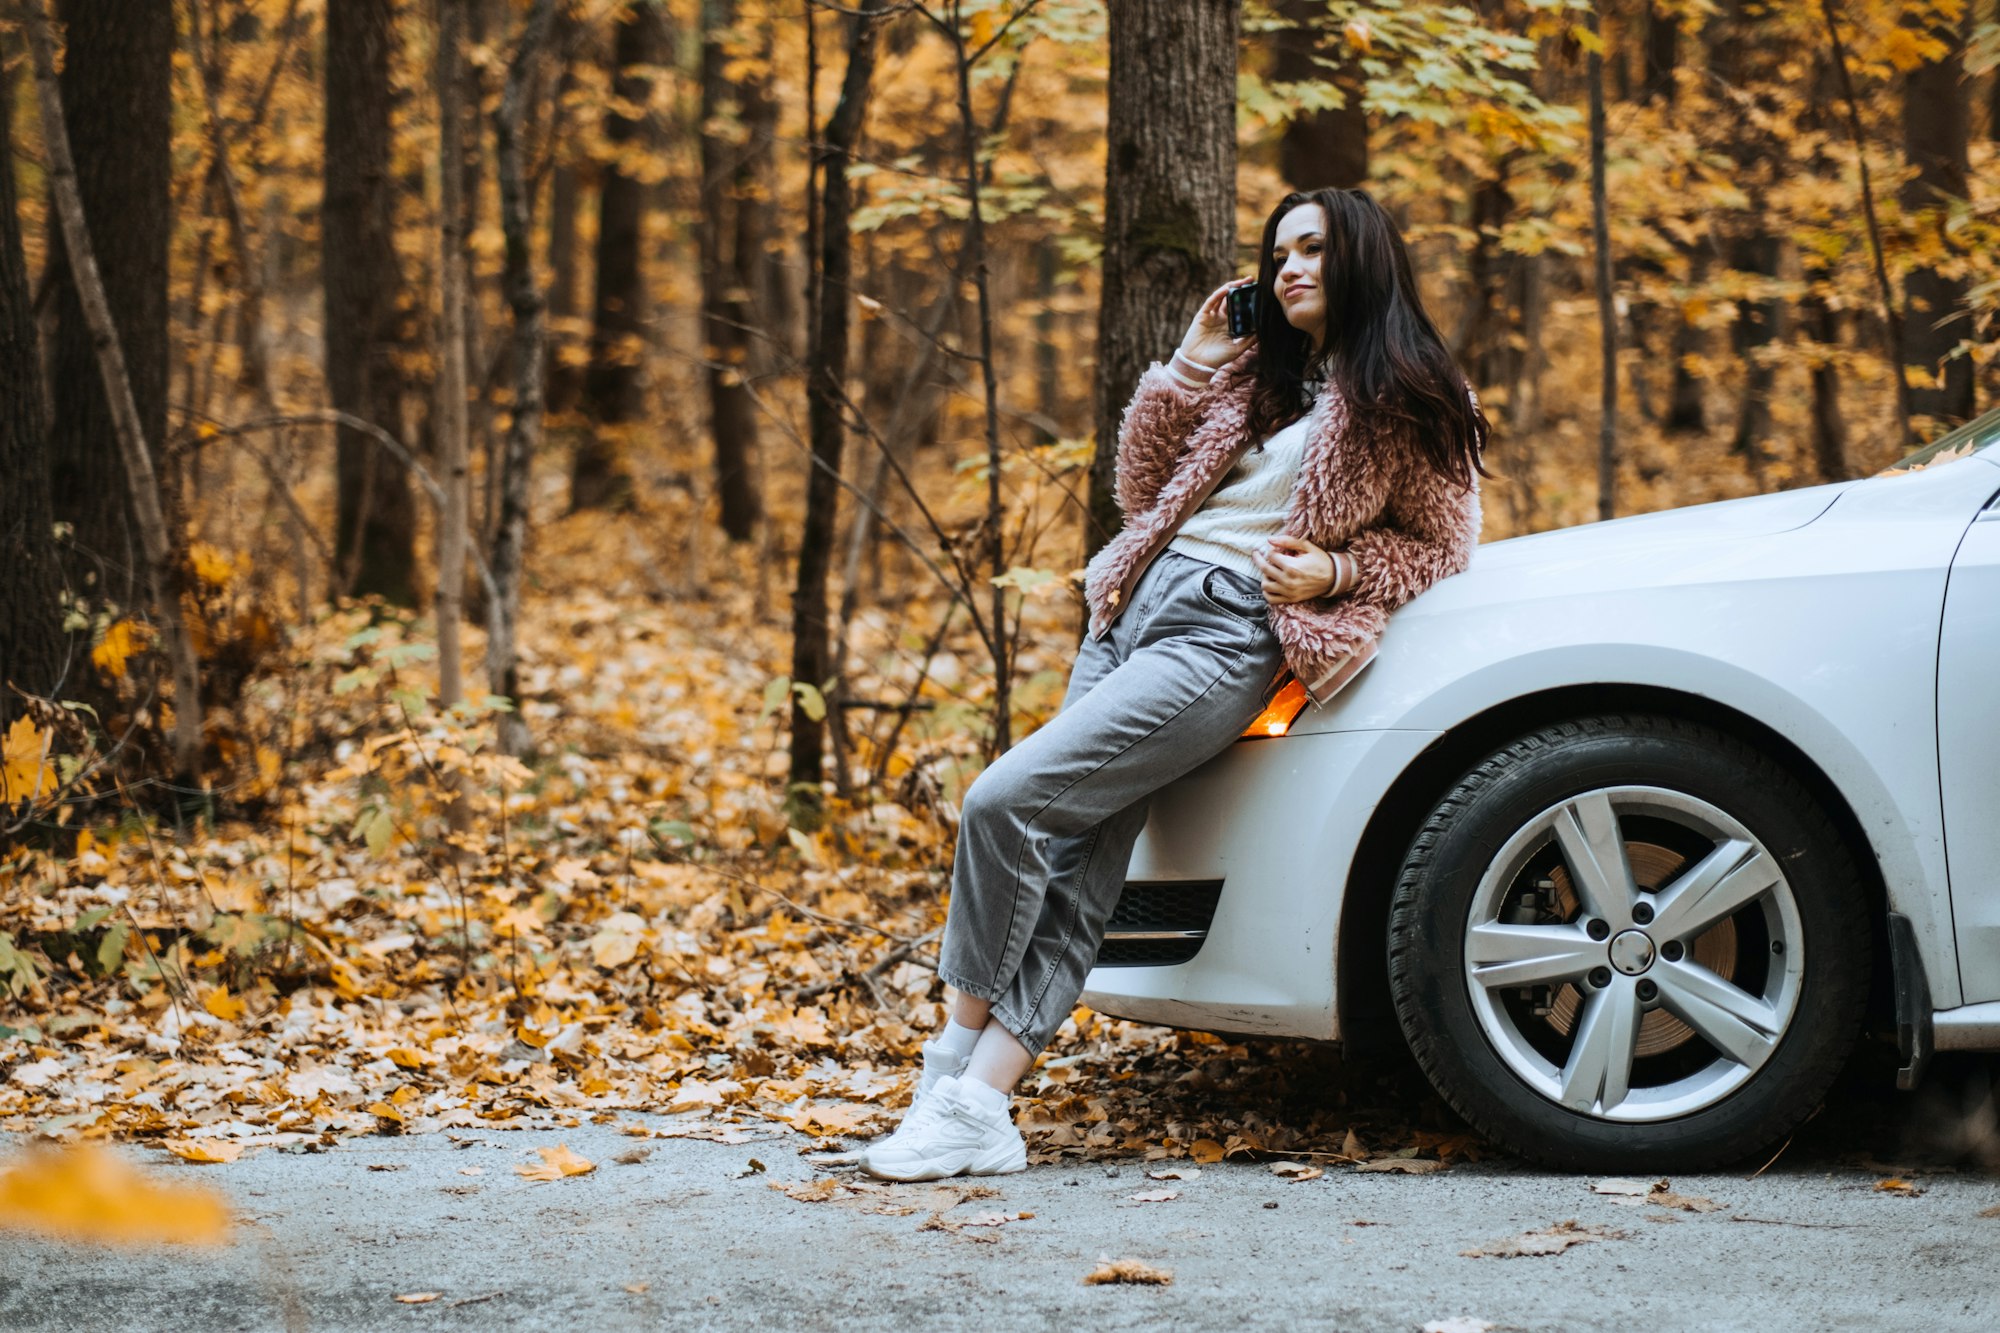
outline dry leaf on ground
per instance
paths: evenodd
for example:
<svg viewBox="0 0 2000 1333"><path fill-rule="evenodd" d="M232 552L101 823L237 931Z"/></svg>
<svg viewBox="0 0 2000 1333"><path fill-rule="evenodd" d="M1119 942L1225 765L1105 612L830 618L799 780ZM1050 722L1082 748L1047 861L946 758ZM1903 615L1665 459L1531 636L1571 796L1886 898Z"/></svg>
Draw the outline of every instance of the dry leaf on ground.
<svg viewBox="0 0 2000 1333"><path fill-rule="evenodd" d="M635 1148L616 1155L613 1160L618 1164L629 1165L635 1165L643 1163L651 1155L653 1148Z"/></svg>
<svg viewBox="0 0 2000 1333"><path fill-rule="evenodd" d="M2000 1218L2000 1204L1996 1204L1981 1210L1977 1215L1982 1218Z"/></svg>
<svg viewBox="0 0 2000 1333"><path fill-rule="evenodd" d="M1875 1191L1906 1197L1919 1197L1925 1192L1922 1188L1905 1179L1892 1177L1878 1181L1874 1187Z"/></svg>
<svg viewBox="0 0 2000 1333"><path fill-rule="evenodd" d="M1664 1181L1650 1182L1625 1178L1608 1178L1595 1183L1590 1187L1594 1193L1605 1195L1643 1197L1656 1188L1663 1187L1669 1182Z"/></svg>
<svg viewBox="0 0 2000 1333"><path fill-rule="evenodd" d="M1191 1167L1177 1167L1160 1170L1153 1170L1146 1173L1149 1178L1156 1180L1191 1181L1198 1178L1201 1174L1200 1168Z"/></svg>
<svg viewBox="0 0 2000 1333"><path fill-rule="evenodd" d="M1128 1196L1131 1201L1142 1203L1151 1203L1172 1201L1179 1198L1179 1192L1175 1190L1164 1189L1137 1192Z"/></svg>
<svg viewBox="0 0 2000 1333"><path fill-rule="evenodd" d="M532 1181L553 1181L566 1177L587 1174L595 1170L595 1164L568 1149L565 1144L552 1148L541 1148L536 1150L543 1159L540 1165L521 1164L516 1167L517 1174Z"/></svg>
<svg viewBox="0 0 2000 1333"><path fill-rule="evenodd" d="M145 1173L111 1153L92 1145L68 1148L35 1150L0 1175L0 1230L19 1229L87 1243L159 1243L212 1244L226 1240L229 1218L224 1202L207 1188L158 1185Z"/></svg>
<svg viewBox="0 0 2000 1333"><path fill-rule="evenodd" d="M420 1292L419 1293L397 1294L394 1299L399 1303L413 1305L430 1303L439 1299L441 1292Z"/></svg>
<svg viewBox="0 0 2000 1333"><path fill-rule="evenodd" d="M1497 1327L1492 1322L1470 1316L1455 1316L1445 1319L1429 1321L1421 1326L1420 1333L1488 1333Z"/></svg>
<svg viewBox="0 0 2000 1333"><path fill-rule="evenodd" d="M834 1198L840 1187L840 1182L832 1177L822 1177L811 1181L788 1184L773 1181L770 1187L797 1201L810 1202L824 1202Z"/></svg>
<svg viewBox="0 0 2000 1333"><path fill-rule="evenodd" d="M244 1144L214 1139L168 1139L161 1145L177 1157L197 1164L224 1164L236 1162L244 1150Z"/></svg>
<svg viewBox="0 0 2000 1333"><path fill-rule="evenodd" d="M1479 1247L1461 1252L1463 1257L1534 1257L1560 1254L1573 1246L1605 1240L1626 1238L1628 1233L1608 1227L1582 1224L1573 1219L1541 1230L1492 1242Z"/></svg>
<svg viewBox="0 0 2000 1333"><path fill-rule="evenodd" d="M1082 1278L1085 1285L1122 1284L1145 1285L1168 1285L1173 1281L1172 1270L1152 1266L1135 1259L1122 1259L1114 1261L1101 1255L1098 1266Z"/></svg>
<svg viewBox="0 0 2000 1333"><path fill-rule="evenodd" d="M1196 1162L1203 1165L1209 1165L1221 1162L1225 1153L1222 1144L1212 1139L1205 1138L1194 1141L1189 1148L1189 1156Z"/></svg>
<svg viewBox="0 0 2000 1333"><path fill-rule="evenodd" d="M1358 1172L1420 1175L1434 1173L1445 1169L1445 1164L1436 1160L1416 1158L1384 1158L1357 1164L1354 1169Z"/></svg>
<svg viewBox="0 0 2000 1333"><path fill-rule="evenodd" d="M1304 1163L1288 1161L1273 1163L1270 1168L1273 1175L1295 1181L1307 1181L1321 1178L1324 1173L1322 1169Z"/></svg>

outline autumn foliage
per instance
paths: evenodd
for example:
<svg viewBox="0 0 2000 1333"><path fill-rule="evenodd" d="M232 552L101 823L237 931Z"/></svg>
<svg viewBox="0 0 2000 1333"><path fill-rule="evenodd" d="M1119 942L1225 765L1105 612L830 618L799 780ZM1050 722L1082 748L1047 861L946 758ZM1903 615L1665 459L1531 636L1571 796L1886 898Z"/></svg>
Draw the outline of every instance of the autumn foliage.
<svg viewBox="0 0 2000 1333"><path fill-rule="evenodd" d="M159 1140L190 1161L317 1138L675 1113L685 1134L839 1139L889 1123L943 994L932 970L959 797L1002 739L1031 731L1059 701L1076 635L1100 264L1125 238L1104 236L1105 29L1099 4L984 0L869 19L830 5L813 19L764 0L466 0L462 73L441 75L433 4L387 0L380 96L389 159L370 418L337 417L326 302L328 6L311 0L208 0L174 10L165 318L122 335L167 367L165 426L152 448L178 574L169 603L92 573L110 567L50 491L50 671L18 628L0 647L0 1129ZM1365 137L1366 184L1405 225L1426 292L1495 422L1488 539L1586 520L1597 509L1599 334L1592 268L1584 55L1604 54L1611 92L1605 167L1618 353L1617 507L1633 512L1865 474L1999 394L1998 27L1957 0L1609 5L1595 35L1572 0L1396 5L1317 1L1245 7L1237 89L1236 234L1248 238L1285 189L1283 143L1302 123L1344 112ZM1036 1150L1181 1159L1306 1149L1449 1160L1478 1146L1355 1108L1313 1106L1312 1078L1253 1089L1245 1048L1077 1012L1026 1089ZM825 301L853 319L848 373L828 394L846 444L827 528L830 664L824 679L795 679L790 603L810 474L805 368ZM540 447L518 482L526 544L512 690L470 666L446 688L437 660L484 662L520 402L522 297L547 308ZM18 196L4 235L36 283L60 283L45 154L17 26L0 25ZM851 161L808 161L832 117L856 23L880 23L878 60ZM167 609L187 625L201 669L199 764L175 773L165 741L181 708L161 646ZM820 209L829 170L852 185L851 288L820 285ZM467 515L464 624L434 614L449 486ZM458 217L445 217L438 78L463 78ZM0 1223L40 1170L77 1172L76 1199L119 1188L99 1158L0 1177ZM527 226L510 251L499 137L516 112ZM798 783L788 745L800 717L828 728L821 781ZM354 508L387 475L417 498L387 534ZM1272 34L1304 25L1311 77L1278 77ZM446 328L466 366L462 411L436 403ZM990 299L983 317L967 261L976 186ZM444 245L464 264L463 308L444 318ZM147 1212L98 1226L82 1201L62 1229L146 1232ZM529 1172L554 1179L591 1165L559 1152ZM1165 1282L1112 1263L1095 1282Z"/></svg>

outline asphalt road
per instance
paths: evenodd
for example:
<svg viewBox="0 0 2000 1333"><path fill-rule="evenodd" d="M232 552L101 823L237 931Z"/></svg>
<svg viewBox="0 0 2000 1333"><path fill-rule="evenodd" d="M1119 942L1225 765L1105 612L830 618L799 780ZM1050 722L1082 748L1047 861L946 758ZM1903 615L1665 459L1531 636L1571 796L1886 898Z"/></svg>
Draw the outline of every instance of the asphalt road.
<svg viewBox="0 0 2000 1333"><path fill-rule="evenodd" d="M857 1171L808 1161L797 1136L740 1144L631 1137L597 1124L558 1131L472 1131L465 1147L441 1135L348 1140L321 1154L258 1150L227 1166L192 1166L145 1147L121 1149L176 1182L199 1178L225 1190L237 1217L234 1243L222 1249L88 1249L0 1234L0 1327L11 1330L572 1328L1275 1329L1407 1330L1458 1316L1506 1330L1863 1328L1986 1331L2000 1326L2000 1215L2000 1176L1967 1152L1946 1085L1927 1102L1831 1109L1770 1168L1674 1179L1673 1192L1720 1205L1697 1213L1593 1193L1594 1181L1491 1160L1418 1177L1329 1169L1317 1180L1285 1181L1264 1164L1222 1163L1183 1181L1149 1179L1145 1163L1047 1165L988 1181L990 1197L925 1186L855 1189ZM1556 1254L1469 1258L1465 1253L1574 1220L1588 1238ZM596 1163L591 1173L539 1184L515 1173L558 1142ZM1102 1256L1171 1270L1170 1285L1084 1285ZM827 1200L796 1199L771 1186L815 1183ZM1893 1169L1920 1193L1878 1190ZM397 1296L437 1294L413 1306Z"/></svg>

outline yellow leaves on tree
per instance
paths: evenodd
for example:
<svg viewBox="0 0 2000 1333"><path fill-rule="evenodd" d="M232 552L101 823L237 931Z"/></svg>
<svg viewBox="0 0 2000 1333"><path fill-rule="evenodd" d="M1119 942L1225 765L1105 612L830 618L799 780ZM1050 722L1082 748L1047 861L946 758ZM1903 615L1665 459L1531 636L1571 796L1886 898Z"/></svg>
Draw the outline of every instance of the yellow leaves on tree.
<svg viewBox="0 0 2000 1333"><path fill-rule="evenodd" d="M587 1174L595 1170L595 1164L575 1153L564 1144L553 1148L542 1148L537 1150L543 1160L540 1165L521 1165L516 1168L517 1174L531 1181L553 1181L566 1177Z"/></svg>
<svg viewBox="0 0 2000 1333"><path fill-rule="evenodd" d="M214 1244L227 1239L228 1213L221 1199L208 1189L162 1186L138 1169L100 1147L84 1146L66 1149L44 1149L29 1155L0 1176L0 1228L23 1230L72 1241L99 1244L179 1243Z"/></svg>
<svg viewBox="0 0 2000 1333"><path fill-rule="evenodd" d="M0 806L36 799L52 791L58 784L50 752L51 735L23 716L16 718L0 744Z"/></svg>
<svg viewBox="0 0 2000 1333"><path fill-rule="evenodd" d="M111 679L120 679L125 675L127 659L144 648L146 640L145 628L128 619L121 619L109 626L91 652L92 662Z"/></svg>

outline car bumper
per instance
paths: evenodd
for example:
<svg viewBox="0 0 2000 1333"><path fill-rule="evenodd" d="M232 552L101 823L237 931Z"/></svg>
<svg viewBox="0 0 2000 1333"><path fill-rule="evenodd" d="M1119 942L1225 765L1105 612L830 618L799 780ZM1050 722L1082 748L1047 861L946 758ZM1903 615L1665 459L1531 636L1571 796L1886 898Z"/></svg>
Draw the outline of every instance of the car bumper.
<svg viewBox="0 0 2000 1333"><path fill-rule="evenodd" d="M1331 1039L1339 1035L1334 1003L1336 947L1345 877L1370 819L1391 783L1439 734L1426 731L1325 732L1241 741L1156 795L1128 871L1127 884L1221 881L1221 891L1198 952L1186 962L1162 966L1097 966L1087 978L1083 1002L1103 1014L1163 1025L1250 1035Z"/></svg>

